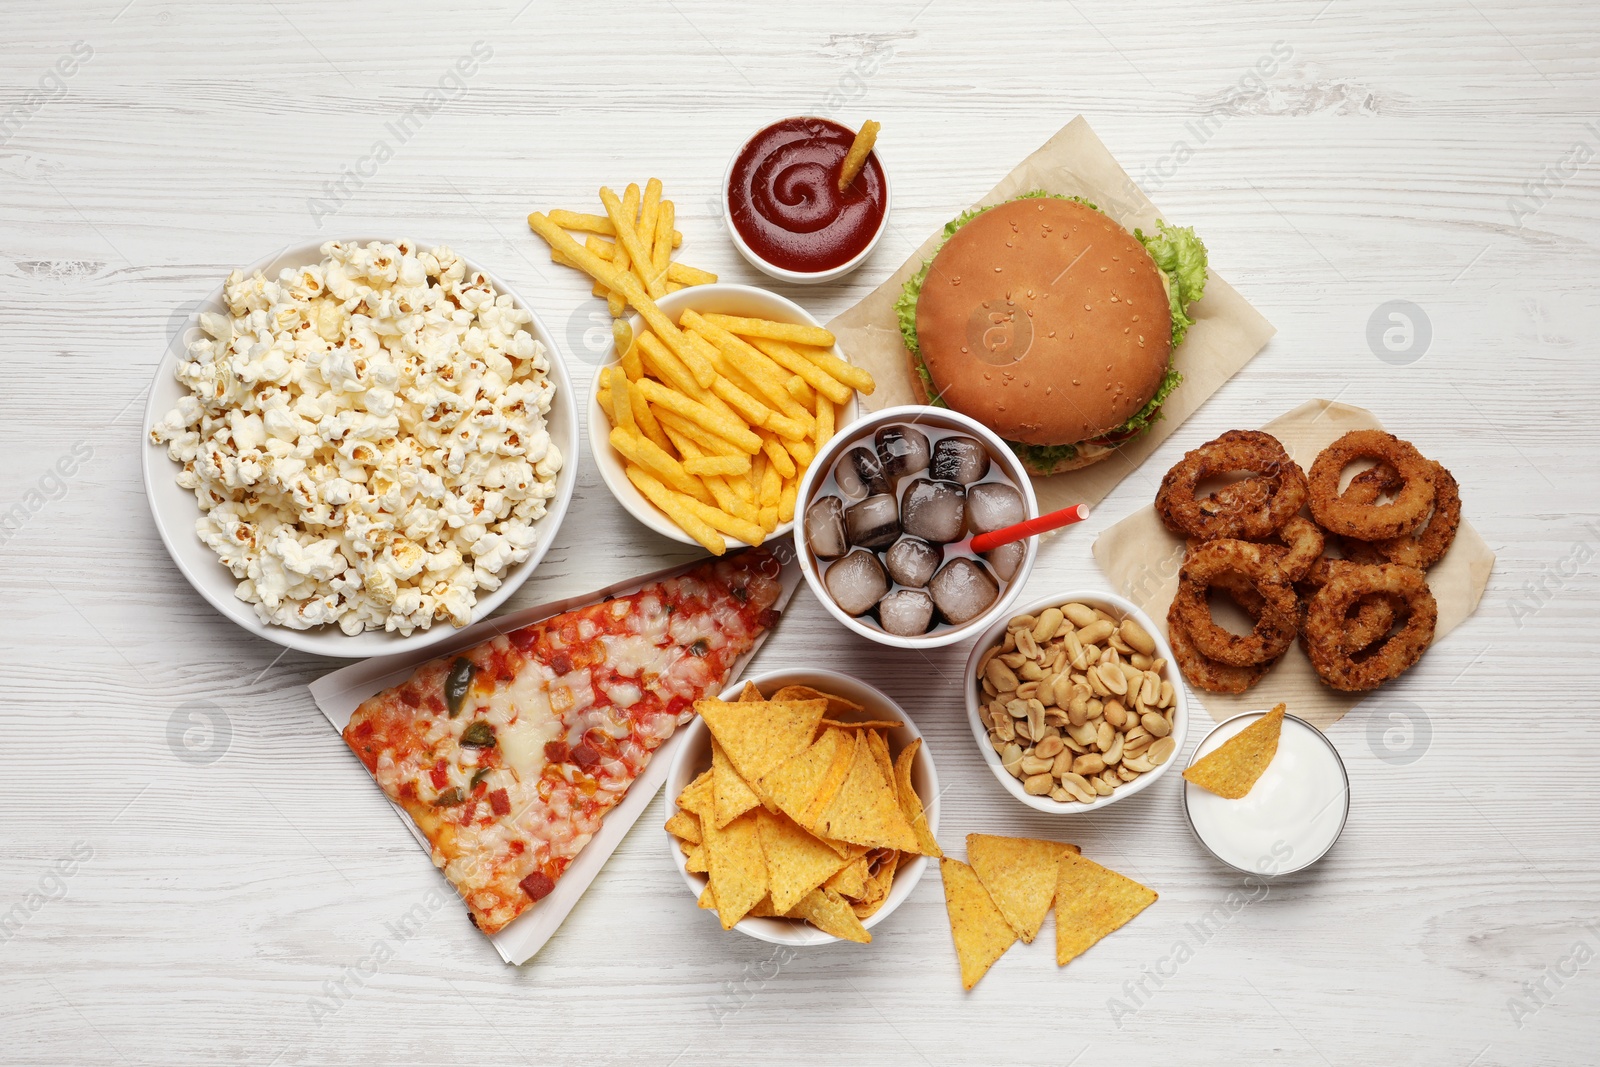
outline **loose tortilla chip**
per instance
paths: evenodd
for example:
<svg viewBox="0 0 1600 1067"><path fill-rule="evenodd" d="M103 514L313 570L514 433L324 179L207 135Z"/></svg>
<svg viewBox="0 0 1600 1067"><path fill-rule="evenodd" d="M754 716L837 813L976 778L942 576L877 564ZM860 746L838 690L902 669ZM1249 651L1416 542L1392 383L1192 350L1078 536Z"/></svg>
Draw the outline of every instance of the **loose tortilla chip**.
<svg viewBox="0 0 1600 1067"><path fill-rule="evenodd" d="M766 868L760 845L755 812L748 812L723 827L715 827L714 822L702 821L710 882L715 888L718 914L724 929L730 929L768 892Z"/></svg>
<svg viewBox="0 0 1600 1067"><path fill-rule="evenodd" d="M664 826L665 830L682 841L692 844L699 844L702 840L699 817L693 813L686 810L679 810L668 819Z"/></svg>
<svg viewBox="0 0 1600 1067"><path fill-rule="evenodd" d="M676 800L677 806L681 809L703 817L710 811L713 800L713 782L712 771L708 769L695 778L691 783L682 790Z"/></svg>
<svg viewBox="0 0 1600 1067"><path fill-rule="evenodd" d="M1278 747L1286 706L1282 702L1184 771L1184 779L1227 799L1240 799L1246 796L1272 760Z"/></svg>
<svg viewBox="0 0 1600 1067"><path fill-rule="evenodd" d="M1025 943L1031 943L1040 929L1058 890L1060 858L1065 851L1078 852L1079 847L1046 840L975 834L967 836L967 859L997 907Z"/></svg>
<svg viewBox="0 0 1600 1067"><path fill-rule="evenodd" d="M737 773L719 743L712 737L712 768L713 776L714 820L718 827L726 826L729 822L760 804L760 799Z"/></svg>
<svg viewBox="0 0 1600 1067"><path fill-rule="evenodd" d="M829 728L806 750L775 768L760 779L759 786L771 797L781 810L814 835L817 817L834 799L852 766L859 734Z"/></svg>
<svg viewBox="0 0 1600 1067"><path fill-rule="evenodd" d="M765 699L755 684L748 680L744 685L738 698L738 702L759 702Z"/></svg>
<svg viewBox="0 0 1600 1067"><path fill-rule="evenodd" d="M759 837L767 872L771 906L777 914L785 913L840 869L846 862L834 849L807 832L786 815L769 813L763 807L756 812Z"/></svg>
<svg viewBox="0 0 1600 1067"><path fill-rule="evenodd" d="M887 761L887 748L882 749L882 756L875 754L872 739L881 736L873 732L854 735L865 740L858 741L853 762L847 776L832 801L808 828L820 836L875 847L916 852L919 843L903 815L892 781L893 775L892 764L886 778L882 768Z"/></svg>
<svg viewBox="0 0 1600 1067"><path fill-rule="evenodd" d="M1107 935L1124 925L1158 898L1156 892L1124 876L1071 852L1062 855L1056 895L1057 965L1065 965Z"/></svg>
<svg viewBox="0 0 1600 1067"><path fill-rule="evenodd" d="M827 712L833 715L845 713L858 713L865 710L863 706L837 695L823 692L812 687L803 685L790 685L779 690L773 695L772 700L795 701L807 701L817 699L822 699L828 701Z"/></svg>
<svg viewBox="0 0 1600 1067"><path fill-rule="evenodd" d="M861 943L870 943L872 938L848 903L837 894L821 888L810 891L787 915L804 919L824 932L845 940Z"/></svg>
<svg viewBox="0 0 1600 1067"><path fill-rule="evenodd" d="M685 869L690 873L709 874L706 856L706 851L704 845L693 845L688 851L685 861Z"/></svg>
<svg viewBox="0 0 1600 1067"><path fill-rule="evenodd" d="M812 743L827 703L821 700L791 702L771 701L730 703L714 700L696 701L695 707L741 777L748 783L754 783L787 760L805 751Z"/></svg>
<svg viewBox="0 0 1600 1067"><path fill-rule="evenodd" d="M965 990L971 990L991 966L1017 939L1016 932L997 907L971 867L957 860L943 857L940 865L948 917L960 965L962 985Z"/></svg>
<svg viewBox="0 0 1600 1067"><path fill-rule="evenodd" d="M921 738L917 738L901 752L894 765L894 779L897 799L902 812L918 842L918 847L913 851L927 856L942 857L943 853L934 837L921 801L912 785L911 772L917 753L922 743Z"/></svg>
<svg viewBox="0 0 1600 1067"><path fill-rule="evenodd" d="M835 874L825 880L824 887L856 902L864 898L868 867L867 858L864 854L846 862Z"/></svg>
<svg viewBox="0 0 1600 1067"><path fill-rule="evenodd" d="M891 729L904 728L905 722L898 720L862 720L854 721L833 719L825 717L822 721L823 726L834 726L846 729L886 730Z"/></svg>

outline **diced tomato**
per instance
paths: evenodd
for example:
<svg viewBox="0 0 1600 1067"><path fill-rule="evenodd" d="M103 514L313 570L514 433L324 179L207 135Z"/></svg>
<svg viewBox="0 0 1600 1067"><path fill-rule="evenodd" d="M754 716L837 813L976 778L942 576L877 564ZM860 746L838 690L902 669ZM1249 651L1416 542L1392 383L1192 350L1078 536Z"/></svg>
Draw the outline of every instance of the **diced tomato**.
<svg viewBox="0 0 1600 1067"><path fill-rule="evenodd" d="M666 704L665 711L669 714L675 717L679 715L687 708L691 705L691 701L684 697L680 696L674 696Z"/></svg>
<svg viewBox="0 0 1600 1067"><path fill-rule="evenodd" d="M443 759L439 759L430 770L430 779L435 789L443 790L448 782L447 762Z"/></svg>
<svg viewBox="0 0 1600 1067"><path fill-rule="evenodd" d="M524 841L518 839L511 842L509 846L511 852L518 855L523 854L526 850L527 846Z"/></svg>
<svg viewBox="0 0 1600 1067"><path fill-rule="evenodd" d="M511 806L507 790L502 788L489 793L488 798L491 808L496 816L504 816L510 813Z"/></svg>
<svg viewBox="0 0 1600 1067"><path fill-rule="evenodd" d="M419 707L421 702L419 695L410 688L405 688L400 694L400 701L407 706L413 708Z"/></svg>

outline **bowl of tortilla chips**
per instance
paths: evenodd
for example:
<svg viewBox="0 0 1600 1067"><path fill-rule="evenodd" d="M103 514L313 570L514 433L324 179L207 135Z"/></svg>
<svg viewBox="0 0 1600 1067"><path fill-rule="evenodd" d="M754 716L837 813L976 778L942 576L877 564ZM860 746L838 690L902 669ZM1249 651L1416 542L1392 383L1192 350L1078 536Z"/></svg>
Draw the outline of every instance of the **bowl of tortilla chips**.
<svg viewBox="0 0 1600 1067"><path fill-rule="evenodd" d="M937 774L920 732L896 703L874 687L842 674L814 669L773 671L729 688L716 700L700 700L667 776L668 839L671 858L700 906L723 926L776 945L815 946L842 940L870 943L870 931L910 895L932 857L942 856L935 839L939 817Z"/></svg>

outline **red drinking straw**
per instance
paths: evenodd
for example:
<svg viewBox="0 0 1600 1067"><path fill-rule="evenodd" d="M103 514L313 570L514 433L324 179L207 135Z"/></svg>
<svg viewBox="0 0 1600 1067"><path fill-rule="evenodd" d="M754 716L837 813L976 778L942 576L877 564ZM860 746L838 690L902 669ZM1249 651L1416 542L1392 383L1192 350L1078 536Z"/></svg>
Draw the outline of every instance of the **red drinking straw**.
<svg viewBox="0 0 1600 1067"><path fill-rule="evenodd" d="M1009 543L1081 522L1089 516L1088 505L1078 504L992 531L976 535L970 541L970 550L975 554L981 554Z"/></svg>

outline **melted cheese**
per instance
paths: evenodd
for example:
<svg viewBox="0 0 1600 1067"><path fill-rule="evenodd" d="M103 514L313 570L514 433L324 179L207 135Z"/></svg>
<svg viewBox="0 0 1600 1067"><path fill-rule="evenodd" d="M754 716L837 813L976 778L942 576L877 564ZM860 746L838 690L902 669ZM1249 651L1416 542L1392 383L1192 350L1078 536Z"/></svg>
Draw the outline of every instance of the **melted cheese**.
<svg viewBox="0 0 1600 1067"><path fill-rule="evenodd" d="M674 656L674 649L657 647L648 636L636 634L632 635L605 635L601 639L607 650L607 664L620 676L637 678L647 674L660 674L670 666Z"/></svg>
<svg viewBox="0 0 1600 1067"><path fill-rule="evenodd" d="M498 686L482 698L483 714L496 728L496 741L503 761L523 783L536 781L545 766L544 744L561 736L561 722L552 712L548 681L541 672L529 666L508 685Z"/></svg>

